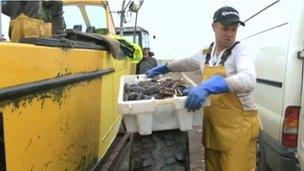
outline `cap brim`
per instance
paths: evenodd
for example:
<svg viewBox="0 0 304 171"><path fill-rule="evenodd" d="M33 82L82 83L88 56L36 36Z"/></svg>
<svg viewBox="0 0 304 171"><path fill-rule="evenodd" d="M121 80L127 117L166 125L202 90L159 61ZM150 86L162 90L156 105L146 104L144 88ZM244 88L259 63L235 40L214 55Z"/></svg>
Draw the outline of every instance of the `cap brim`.
<svg viewBox="0 0 304 171"><path fill-rule="evenodd" d="M149 57L153 57L154 55L154 53L149 51L148 53Z"/></svg>
<svg viewBox="0 0 304 171"><path fill-rule="evenodd" d="M229 19L222 21L219 22L224 26L228 26L232 24L237 24L235 23L239 24L243 26L245 26L245 23L239 20L239 19L231 18L233 19Z"/></svg>

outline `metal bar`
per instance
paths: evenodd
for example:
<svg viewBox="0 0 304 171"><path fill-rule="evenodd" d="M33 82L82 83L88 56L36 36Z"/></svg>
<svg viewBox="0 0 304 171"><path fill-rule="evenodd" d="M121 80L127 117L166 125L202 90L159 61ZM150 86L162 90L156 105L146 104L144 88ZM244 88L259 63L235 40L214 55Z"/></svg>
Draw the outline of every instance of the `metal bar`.
<svg viewBox="0 0 304 171"><path fill-rule="evenodd" d="M136 12L135 23L133 37L133 43L136 43L135 39L136 37L137 24L138 18L138 11Z"/></svg>
<svg viewBox="0 0 304 171"><path fill-rule="evenodd" d="M33 94L39 92L40 92L54 88L76 83L97 78L103 75L108 74L115 71L113 68L108 68L106 69L101 70L85 73L79 73L50 79L26 84L13 87L5 88L0 90L0 102L24 96Z"/></svg>
<svg viewBox="0 0 304 171"><path fill-rule="evenodd" d="M125 0L123 0L122 4L122 8L120 12L120 36L123 36L123 25L125 14Z"/></svg>
<svg viewBox="0 0 304 171"><path fill-rule="evenodd" d="M242 39L240 40L242 41L254 36L258 35L271 30L274 29L281 27L288 24L288 22L282 24L280 24L265 30L263 30L259 32L249 36Z"/></svg>
<svg viewBox="0 0 304 171"><path fill-rule="evenodd" d="M119 169L121 162L122 164L122 159L124 158L128 151L130 144L130 134L128 133L120 133L122 134L118 134L111 146L109 148L106 155L96 164L92 170L93 171L115 171ZM124 135L123 136L123 137L120 136ZM117 143L114 142L116 141Z"/></svg>
<svg viewBox="0 0 304 171"><path fill-rule="evenodd" d="M130 134L126 133L123 137L119 142L116 147L112 152L106 163L101 167L100 171L112 171L117 170L121 162L121 160L128 148L127 148L129 144L128 141L130 136ZM128 144L126 144L127 142Z"/></svg>
<svg viewBox="0 0 304 171"><path fill-rule="evenodd" d="M281 0L278 0L274 2L264 8L253 15L244 21L244 23L245 23L256 16L264 11L272 6L280 1Z"/></svg>
<svg viewBox="0 0 304 171"><path fill-rule="evenodd" d="M135 23L134 30L133 39L133 43L136 43L136 40L135 42L137 28L138 16L139 9L140 9L144 1L142 0L140 1L140 5L139 8L136 12ZM137 43L139 43L138 41Z"/></svg>

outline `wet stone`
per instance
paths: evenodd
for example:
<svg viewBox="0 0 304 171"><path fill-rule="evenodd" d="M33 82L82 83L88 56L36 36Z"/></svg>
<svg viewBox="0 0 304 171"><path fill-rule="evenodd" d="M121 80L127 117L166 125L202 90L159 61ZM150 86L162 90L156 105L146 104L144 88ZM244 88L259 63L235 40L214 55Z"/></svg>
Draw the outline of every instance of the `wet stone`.
<svg viewBox="0 0 304 171"><path fill-rule="evenodd" d="M167 150L164 152L164 156L167 157L173 156L174 152L174 150Z"/></svg>
<svg viewBox="0 0 304 171"><path fill-rule="evenodd" d="M153 163L152 158L148 159L147 159L143 161L143 167L146 167L152 165L152 161Z"/></svg>
<svg viewBox="0 0 304 171"><path fill-rule="evenodd" d="M184 161L184 155L180 152L175 152L175 154L174 155L177 161Z"/></svg>
<svg viewBox="0 0 304 171"><path fill-rule="evenodd" d="M173 157L167 157L166 159L166 163L169 164L167 165L175 163L175 158Z"/></svg>

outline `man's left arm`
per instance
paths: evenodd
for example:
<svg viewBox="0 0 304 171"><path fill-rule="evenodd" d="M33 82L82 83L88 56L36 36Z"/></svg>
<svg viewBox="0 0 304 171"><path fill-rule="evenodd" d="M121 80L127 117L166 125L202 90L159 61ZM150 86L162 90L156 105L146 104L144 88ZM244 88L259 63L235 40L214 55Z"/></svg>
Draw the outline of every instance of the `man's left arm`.
<svg viewBox="0 0 304 171"><path fill-rule="evenodd" d="M229 87L230 92L237 93L244 93L253 91L256 85L256 75L254 62L252 58L251 53L249 53L247 49L243 48L241 48L236 52L234 62L235 66L234 66L236 74L228 75L226 78L227 83Z"/></svg>

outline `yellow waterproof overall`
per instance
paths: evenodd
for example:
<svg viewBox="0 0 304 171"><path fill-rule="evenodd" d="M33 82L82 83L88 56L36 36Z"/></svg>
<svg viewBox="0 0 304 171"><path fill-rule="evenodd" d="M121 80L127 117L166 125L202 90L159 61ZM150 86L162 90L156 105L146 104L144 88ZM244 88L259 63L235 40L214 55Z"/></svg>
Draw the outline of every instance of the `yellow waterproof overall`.
<svg viewBox="0 0 304 171"><path fill-rule="evenodd" d="M205 147L205 153L206 171L254 171L256 163L256 140L260 129L256 110L243 110L242 105L239 99L235 94L229 93L224 93L220 94L212 95L209 96L211 104L207 107L204 107L203 126L203 144ZM212 67L206 65L203 71L202 80L205 80L216 74L221 75L225 77L225 70L223 65Z"/></svg>

